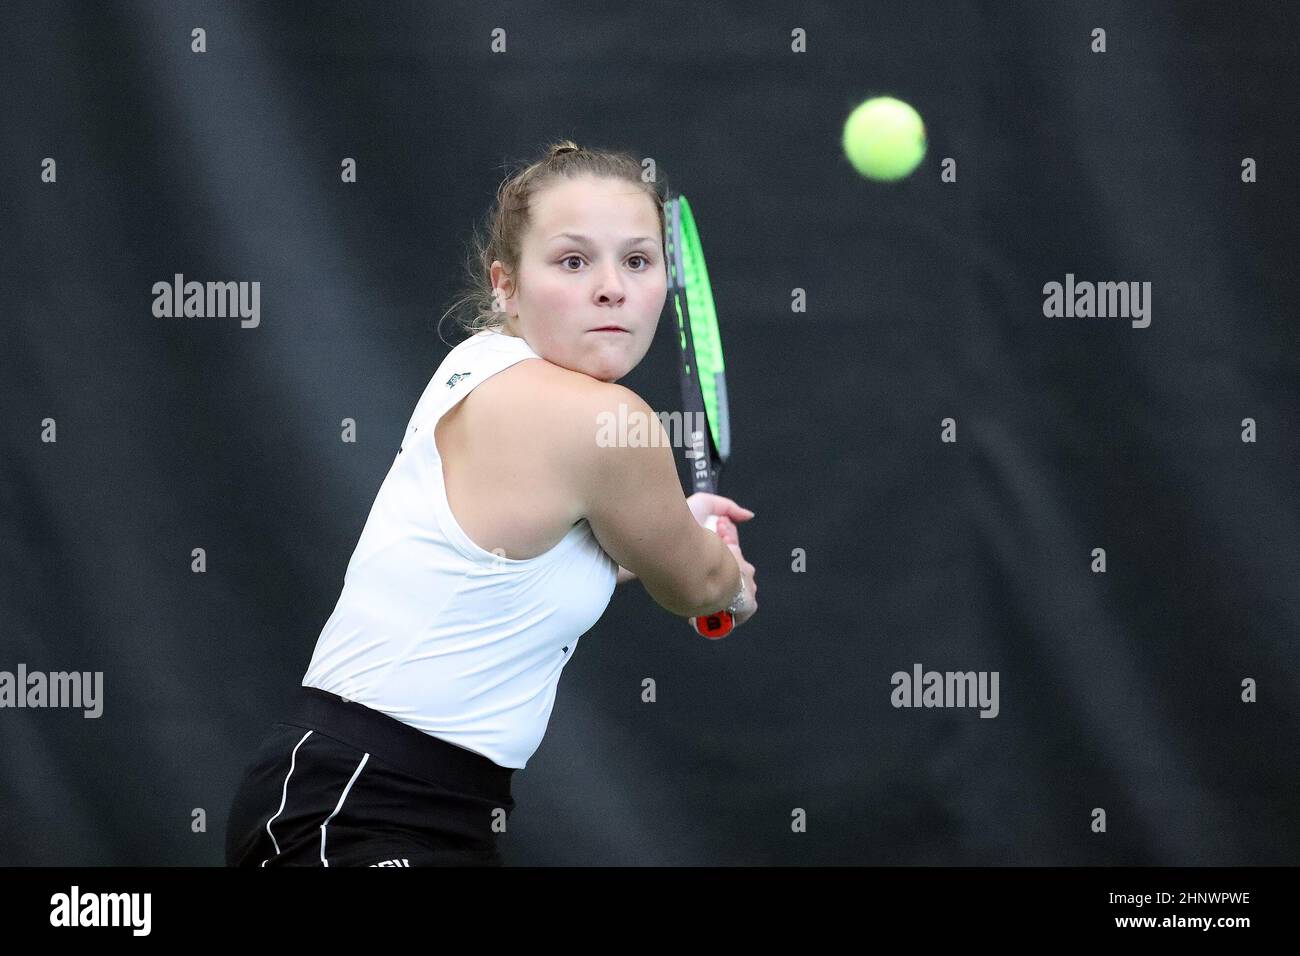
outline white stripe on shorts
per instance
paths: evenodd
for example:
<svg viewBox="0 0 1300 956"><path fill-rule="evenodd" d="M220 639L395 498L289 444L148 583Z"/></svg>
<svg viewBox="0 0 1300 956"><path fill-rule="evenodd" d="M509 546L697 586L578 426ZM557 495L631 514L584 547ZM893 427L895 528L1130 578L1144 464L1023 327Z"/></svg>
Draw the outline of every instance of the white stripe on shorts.
<svg viewBox="0 0 1300 956"><path fill-rule="evenodd" d="M279 809L267 822L266 827L268 834L272 840L277 856L281 851L271 831L271 823L283 812L287 797L287 785L295 767L297 751L314 731L308 730L292 751L290 768L284 780L282 788L282 799ZM260 865L265 868L269 858Z"/></svg>
<svg viewBox="0 0 1300 956"><path fill-rule="evenodd" d="M322 865L328 867L325 848L326 844L326 828L328 824L340 810L349 792L369 758L370 754L366 752L361 760L341 795L337 805L334 810L320 827L321 833L321 844L320 853Z"/></svg>

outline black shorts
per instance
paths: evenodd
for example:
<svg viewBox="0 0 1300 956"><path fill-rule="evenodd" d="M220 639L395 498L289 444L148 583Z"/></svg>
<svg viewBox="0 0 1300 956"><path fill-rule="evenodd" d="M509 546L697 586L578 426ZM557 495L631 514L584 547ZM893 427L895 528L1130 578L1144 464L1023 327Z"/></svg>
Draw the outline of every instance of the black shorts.
<svg viewBox="0 0 1300 956"><path fill-rule="evenodd" d="M272 726L244 775L230 810L225 842L226 866L340 866L503 865L496 841L514 804L509 787L514 768L504 768L482 755L434 737L375 710L315 688L299 687L289 716Z"/></svg>

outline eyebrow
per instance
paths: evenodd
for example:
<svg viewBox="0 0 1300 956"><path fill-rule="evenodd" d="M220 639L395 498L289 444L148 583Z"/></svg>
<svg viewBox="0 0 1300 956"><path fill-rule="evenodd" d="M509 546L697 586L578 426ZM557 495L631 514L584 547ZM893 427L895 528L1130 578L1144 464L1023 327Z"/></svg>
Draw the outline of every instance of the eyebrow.
<svg viewBox="0 0 1300 956"><path fill-rule="evenodd" d="M579 234L564 232L551 236L549 241L564 238L584 243L588 243L593 242L589 237ZM645 236L640 236L629 239L625 242L624 247L629 247L643 242L654 243L655 241L653 237Z"/></svg>

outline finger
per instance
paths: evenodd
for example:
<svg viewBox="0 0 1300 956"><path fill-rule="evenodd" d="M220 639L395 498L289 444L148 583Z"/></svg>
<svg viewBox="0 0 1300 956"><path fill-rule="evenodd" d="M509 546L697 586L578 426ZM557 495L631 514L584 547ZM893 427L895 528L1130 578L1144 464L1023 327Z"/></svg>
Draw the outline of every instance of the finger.
<svg viewBox="0 0 1300 956"><path fill-rule="evenodd" d="M738 521L747 521L754 517L754 513L751 509L741 506L731 499L719 496L718 504L721 506L720 513L724 514L733 520Z"/></svg>

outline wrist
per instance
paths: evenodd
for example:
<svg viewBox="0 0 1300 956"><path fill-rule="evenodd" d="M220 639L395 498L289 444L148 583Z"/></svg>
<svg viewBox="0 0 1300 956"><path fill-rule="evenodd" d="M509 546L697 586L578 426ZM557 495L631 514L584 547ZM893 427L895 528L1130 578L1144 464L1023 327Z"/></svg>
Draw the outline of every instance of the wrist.
<svg viewBox="0 0 1300 956"><path fill-rule="evenodd" d="M735 619L740 613L747 605L748 598L746 585L743 570L740 577L739 589L724 609Z"/></svg>

